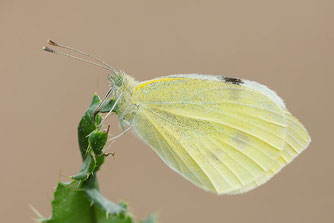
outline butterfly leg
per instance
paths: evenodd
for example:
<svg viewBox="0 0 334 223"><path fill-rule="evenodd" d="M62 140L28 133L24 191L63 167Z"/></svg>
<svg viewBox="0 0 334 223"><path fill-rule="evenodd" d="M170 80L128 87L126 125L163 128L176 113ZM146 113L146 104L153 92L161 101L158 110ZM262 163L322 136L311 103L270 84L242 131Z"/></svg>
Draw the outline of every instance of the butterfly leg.
<svg viewBox="0 0 334 223"><path fill-rule="evenodd" d="M130 126L122 132L120 134L109 139L108 142L114 143L112 142L114 142L120 137L127 133L132 127L133 126Z"/></svg>
<svg viewBox="0 0 334 223"><path fill-rule="evenodd" d="M98 127L102 126L103 123L111 114L120 100L122 96L122 92L116 100L111 109L107 114L108 115L104 116L101 122Z"/></svg>
<svg viewBox="0 0 334 223"><path fill-rule="evenodd" d="M104 153L109 155L110 153L113 157L115 153L111 152L112 153L105 152L107 151L111 148L112 144L120 137L128 132L132 127L133 126L130 126L118 135L113 137L108 140L107 139L107 143L109 143L109 144L104 150L103 148Z"/></svg>
<svg viewBox="0 0 334 223"><path fill-rule="evenodd" d="M103 99L99 104L95 110L94 113L94 118L95 118L100 109L103 105L107 99L108 99L111 94L113 90L113 88L110 88L109 90Z"/></svg>

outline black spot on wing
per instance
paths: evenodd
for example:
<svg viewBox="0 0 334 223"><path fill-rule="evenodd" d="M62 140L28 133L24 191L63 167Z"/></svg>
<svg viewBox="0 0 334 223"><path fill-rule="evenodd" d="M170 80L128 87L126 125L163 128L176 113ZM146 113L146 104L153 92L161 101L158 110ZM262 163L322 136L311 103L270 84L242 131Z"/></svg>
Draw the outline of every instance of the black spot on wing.
<svg viewBox="0 0 334 223"><path fill-rule="evenodd" d="M226 83L230 83L238 85L240 85L244 83L241 79L232 77L224 76L217 76L217 80L218 79L225 82Z"/></svg>
<svg viewBox="0 0 334 223"><path fill-rule="evenodd" d="M243 81L241 79L232 77L224 77L223 79L226 83L230 83L234 84L239 85L243 84Z"/></svg>

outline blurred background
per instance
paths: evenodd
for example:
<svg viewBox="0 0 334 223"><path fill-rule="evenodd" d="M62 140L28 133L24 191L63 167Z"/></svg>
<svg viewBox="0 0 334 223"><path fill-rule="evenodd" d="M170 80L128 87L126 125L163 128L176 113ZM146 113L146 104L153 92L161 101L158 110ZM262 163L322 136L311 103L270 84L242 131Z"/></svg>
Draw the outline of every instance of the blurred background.
<svg viewBox="0 0 334 223"><path fill-rule="evenodd" d="M86 51L142 81L163 75L178 73L198 73L228 75L252 80L265 84L278 93L285 101L289 109L308 129L312 138L311 146L268 183L248 193L235 196L218 196L199 189L168 168L149 147L132 134L126 134L111 147L116 157L109 157L100 172L99 179L103 194L113 201L126 200L135 217L140 220L152 212L158 212L162 223L179 222L334 222L334 166L333 162L334 152L332 140L333 135L334 27L333 1L328 0L238 1L213 0L201 1L180 0L158 1L154 0L126 1L105 0L97 1L53 1L43 0L17 1L1 0L0 5L0 71L1 123L0 128L1 146L0 165L2 176L0 183L0 210L1 222L33 222L34 214L29 207L30 203L45 216L50 216L53 190L59 179L66 180L78 171L81 161L77 144L76 127L94 92L104 95L109 88L105 71L91 65L47 53L41 50L49 39ZM111 118L112 132L119 133L117 119Z"/></svg>

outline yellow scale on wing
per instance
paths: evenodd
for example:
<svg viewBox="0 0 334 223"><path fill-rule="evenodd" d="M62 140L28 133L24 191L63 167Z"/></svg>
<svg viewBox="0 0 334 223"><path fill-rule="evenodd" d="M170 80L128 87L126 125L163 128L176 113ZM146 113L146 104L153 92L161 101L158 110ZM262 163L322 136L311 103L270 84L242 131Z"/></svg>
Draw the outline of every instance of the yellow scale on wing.
<svg viewBox="0 0 334 223"><path fill-rule="evenodd" d="M127 88L120 89L118 93L127 91L131 98L121 105L121 112L123 107L129 106L129 101L137 106L136 113L127 121L132 123L138 136L154 149L162 160L171 168L201 188L221 194L226 193L241 193L252 189L264 183L301 152L308 145L310 138L302 124L287 111L283 103L274 92L257 83L244 80L230 82L220 76L198 75L175 75L131 85L131 89ZM124 76L125 81L133 81L130 77Z"/></svg>

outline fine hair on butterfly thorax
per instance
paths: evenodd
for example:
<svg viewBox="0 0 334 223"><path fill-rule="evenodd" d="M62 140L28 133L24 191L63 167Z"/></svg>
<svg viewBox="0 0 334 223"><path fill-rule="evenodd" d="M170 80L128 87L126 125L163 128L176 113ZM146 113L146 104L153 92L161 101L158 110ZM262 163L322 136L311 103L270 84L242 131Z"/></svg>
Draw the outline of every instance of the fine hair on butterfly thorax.
<svg viewBox="0 0 334 223"><path fill-rule="evenodd" d="M132 126L131 122L126 118L129 113L133 112L133 108L131 109L130 107L134 107L130 102L129 104L131 94L130 90L135 84L134 79L126 75L124 71L118 71L113 67L94 56L91 55L83 51L61 44L54 42L56 41L48 40L47 43L52 46L61 48L86 56L94 61L89 60L70 54L55 50L46 46L42 48L44 51L64 56L87 63L97 66L108 71L107 73L110 86L109 90L96 109L95 114L99 113L99 110L105 103L110 97L115 97L115 102L112 108L103 118L100 124L101 127L105 120L110 116L117 105L120 105L122 108L119 114L119 118L121 123L122 130L123 130L120 134L110 138L108 141L110 144L130 130ZM123 127L127 124L128 128Z"/></svg>

